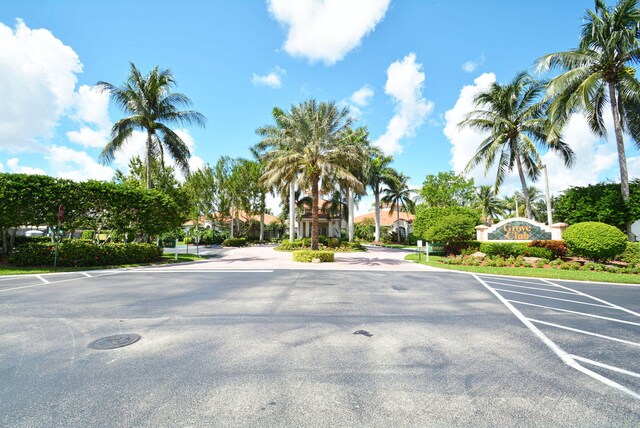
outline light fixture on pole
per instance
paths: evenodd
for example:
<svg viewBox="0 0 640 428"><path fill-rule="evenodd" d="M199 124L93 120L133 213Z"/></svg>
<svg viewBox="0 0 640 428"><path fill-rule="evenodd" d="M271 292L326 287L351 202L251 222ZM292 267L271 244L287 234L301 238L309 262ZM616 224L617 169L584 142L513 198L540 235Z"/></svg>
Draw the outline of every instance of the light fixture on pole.
<svg viewBox="0 0 640 428"><path fill-rule="evenodd" d="M547 216L547 221L549 226L551 226L552 222L552 218L551 201L549 188L548 173L548 169L546 165L542 164L540 166L541 169L544 169L545 189L546 194Z"/></svg>

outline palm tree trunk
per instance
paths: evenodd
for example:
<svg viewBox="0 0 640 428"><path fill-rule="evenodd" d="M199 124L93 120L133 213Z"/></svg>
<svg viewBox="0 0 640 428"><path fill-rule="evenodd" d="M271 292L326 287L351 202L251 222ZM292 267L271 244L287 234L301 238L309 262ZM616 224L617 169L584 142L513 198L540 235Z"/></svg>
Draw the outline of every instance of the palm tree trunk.
<svg viewBox="0 0 640 428"><path fill-rule="evenodd" d="M349 188L345 188L345 194L347 203L348 211L347 234L349 242L353 242L354 236L353 213L353 207L352 209L353 201L353 197L352 193Z"/></svg>
<svg viewBox="0 0 640 428"><path fill-rule="evenodd" d="M265 193L261 194L261 206L260 227L260 236L259 238L260 242L264 241L264 230L266 202L266 198Z"/></svg>
<svg viewBox="0 0 640 428"><path fill-rule="evenodd" d="M617 148L618 153L622 196L624 202L628 203L630 196L629 183L627 165L623 136L618 107L618 103L615 82L609 82L608 85L610 100L610 104L613 116ZM631 241L634 237L631 228L632 222L627 222L626 227L627 235Z"/></svg>
<svg viewBox="0 0 640 428"><path fill-rule="evenodd" d="M231 206L230 213L230 238L234 238L234 210L233 206Z"/></svg>
<svg viewBox="0 0 640 428"><path fill-rule="evenodd" d="M401 242L400 225L400 204L399 199L396 204L397 205L396 209L397 213L397 223L396 230L397 234L398 242Z"/></svg>
<svg viewBox="0 0 640 428"><path fill-rule="evenodd" d="M374 195L375 223L375 234L374 241L379 243L380 239L380 196L379 191L374 191Z"/></svg>
<svg viewBox="0 0 640 428"><path fill-rule="evenodd" d="M151 131L148 131L146 151L146 188L151 190L152 186L152 164L151 166L152 160L152 135Z"/></svg>
<svg viewBox="0 0 640 428"><path fill-rule="evenodd" d="M526 180L522 166L522 162L521 162L519 150L517 150L516 144L512 142L512 146L515 154L517 167L521 184L523 189L523 196L525 200L526 217L530 219L532 218L532 214L528 188L526 182ZM516 217L518 214L516 212Z"/></svg>
<svg viewBox="0 0 640 428"><path fill-rule="evenodd" d="M289 194L289 215L290 219L289 230L289 242L294 242L295 228L295 185L293 181L290 183Z"/></svg>
<svg viewBox="0 0 640 428"><path fill-rule="evenodd" d="M312 183L312 219L311 242L311 250L318 250L319 224L319 177L313 175L311 179Z"/></svg>

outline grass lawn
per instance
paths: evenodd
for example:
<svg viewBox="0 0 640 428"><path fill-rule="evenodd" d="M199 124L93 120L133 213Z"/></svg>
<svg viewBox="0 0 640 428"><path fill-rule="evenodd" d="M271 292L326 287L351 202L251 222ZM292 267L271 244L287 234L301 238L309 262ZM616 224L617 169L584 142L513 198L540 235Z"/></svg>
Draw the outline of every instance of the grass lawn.
<svg viewBox="0 0 640 428"><path fill-rule="evenodd" d="M33 274L55 273L62 272L68 272L92 270L111 269L116 268L135 267L162 264L167 264L187 262L206 259L206 257L201 257L194 255L178 254L178 260L176 263L174 254L164 254L161 261L145 264L134 264L118 265L104 266L82 267L60 267L56 268L50 267L16 267L8 266L4 264L0 264L0 276L10 275Z"/></svg>
<svg viewBox="0 0 640 428"><path fill-rule="evenodd" d="M430 261L426 263L424 254L422 254L420 263L430 266L445 269L484 274L504 275L556 279L588 281L616 283L636 284L640 284L640 275L604 272L584 271L577 271L543 268L505 267L495 267L450 265L437 262L442 259L442 256L430 256ZM418 254L410 254L405 256L405 260L418 262Z"/></svg>

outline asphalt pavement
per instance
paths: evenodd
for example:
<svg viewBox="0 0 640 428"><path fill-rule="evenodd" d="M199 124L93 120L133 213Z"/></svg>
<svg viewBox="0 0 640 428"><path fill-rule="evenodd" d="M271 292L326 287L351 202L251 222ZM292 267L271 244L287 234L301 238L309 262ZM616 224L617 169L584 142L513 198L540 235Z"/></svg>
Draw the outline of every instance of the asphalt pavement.
<svg viewBox="0 0 640 428"><path fill-rule="evenodd" d="M183 270L178 266L164 269L143 269L0 278L0 419L2 427L138 427L374 426L497 427L637 427L640 423L640 401L633 394L639 392L640 288L472 275L451 272L419 271L210 270ZM92 341L117 334L138 334L141 340L129 346L108 350L90 349Z"/></svg>

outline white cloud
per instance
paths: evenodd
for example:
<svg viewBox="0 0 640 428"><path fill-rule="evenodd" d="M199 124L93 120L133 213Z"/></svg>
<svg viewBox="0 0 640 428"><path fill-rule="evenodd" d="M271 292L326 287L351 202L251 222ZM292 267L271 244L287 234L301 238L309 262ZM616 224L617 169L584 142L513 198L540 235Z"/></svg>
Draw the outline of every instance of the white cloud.
<svg viewBox="0 0 640 428"><path fill-rule="evenodd" d="M286 72L283 68L275 67L271 72L265 75L258 75L254 73L251 80L255 86L267 86L273 88L280 88L282 84L282 77Z"/></svg>
<svg viewBox="0 0 640 428"><path fill-rule="evenodd" d="M7 166L10 171L14 173L28 174L35 175L45 175L45 173L42 169L24 166L19 165L19 158L12 158L7 160Z"/></svg>
<svg viewBox="0 0 640 428"><path fill-rule="evenodd" d="M287 38L284 45L284 50L292 56L308 58L310 62L322 61L327 65L332 65L341 60L353 49L359 45L363 37L373 31L378 23L383 19L389 6L390 0L268 0L268 8L271 15L280 23L288 28Z"/></svg>
<svg viewBox="0 0 640 428"><path fill-rule="evenodd" d="M49 153L45 156L50 162L54 172L53 175L59 177L79 181L85 181L91 179L110 181L115 171L111 168L100 164L91 156L87 152L75 150L65 146L58 146L54 145L49 148Z"/></svg>
<svg viewBox="0 0 640 428"><path fill-rule="evenodd" d="M415 131L424 121L427 116L434 109L434 104L423 97L422 90L424 85L425 75L422 71L422 64L416 62L416 57L414 53L410 53L400 61L396 61L389 66L387 72L387 81L385 87L385 93L392 97L395 104L395 114L387 126L386 132L373 143L388 154L394 154L402 152L401 139L405 137L414 135Z"/></svg>
<svg viewBox="0 0 640 428"><path fill-rule="evenodd" d="M4 167L2 163L0 161L0 173L3 172L4 172Z"/></svg>
<svg viewBox="0 0 640 428"><path fill-rule="evenodd" d="M366 85L356 91L351 95L350 100L352 103L358 106L363 107L367 106L369 104L370 100L374 95L374 91L367 85Z"/></svg>
<svg viewBox="0 0 640 428"><path fill-rule="evenodd" d="M61 117L74 103L74 90L77 80L76 74L82 72L82 65L76 53L45 29L29 29L22 20L17 20L15 30L0 22L0 90L3 102L0 102L0 149L7 149L12 152L27 150L44 150L41 141L51 139Z"/></svg>
<svg viewBox="0 0 640 428"><path fill-rule="evenodd" d="M478 67L484 64L485 59L484 54L481 54L479 58L475 60L470 60L465 62L462 66L461 69L467 73L471 73L475 71Z"/></svg>

